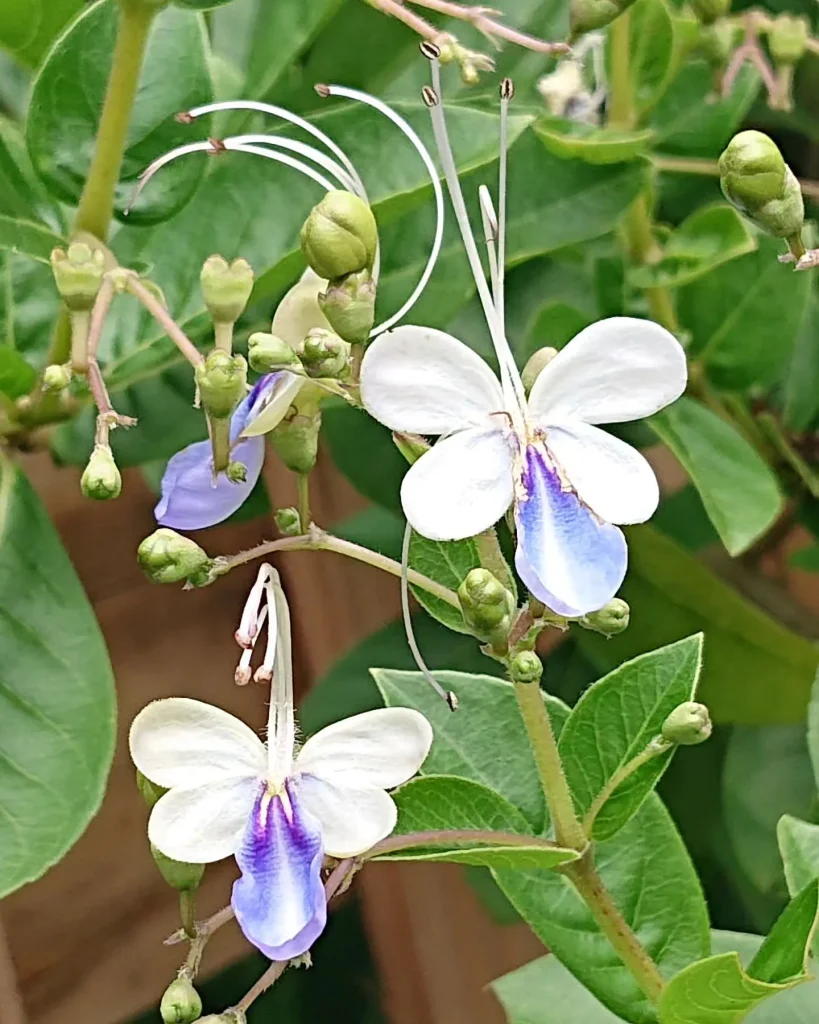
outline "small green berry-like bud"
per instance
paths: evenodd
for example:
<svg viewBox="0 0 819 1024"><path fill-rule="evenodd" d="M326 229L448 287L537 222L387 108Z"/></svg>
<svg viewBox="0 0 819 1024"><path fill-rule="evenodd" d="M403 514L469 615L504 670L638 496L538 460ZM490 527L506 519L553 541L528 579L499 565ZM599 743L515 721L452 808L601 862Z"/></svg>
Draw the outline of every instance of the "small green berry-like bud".
<svg viewBox="0 0 819 1024"><path fill-rule="evenodd" d="M510 661L509 670L512 681L518 683L538 683L543 673L543 667L540 657L533 651L518 652Z"/></svg>
<svg viewBox="0 0 819 1024"><path fill-rule="evenodd" d="M571 0L570 13L570 43L580 36L590 31L604 27L612 22L631 6L634 0Z"/></svg>
<svg viewBox="0 0 819 1024"><path fill-rule="evenodd" d="M139 791L149 810L153 808L158 801L168 790L154 783L150 780L138 770L136 772L136 783Z"/></svg>
<svg viewBox="0 0 819 1024"><path fill-rule="evenodd" d="M523 383L527 393L531 390L537 378L542 371L555 357L558 353L556 349L552 347L543 347L535 352L529 359L526 364L521 375Z"/></svg>
<svg viewBox="0 0 819 1024"><path fill-rule="evenodd" d="M353 193L343 190L332 190L325 195L324 199L312 210L301 231L301 246L307 262L320 278L334 279L372 267L378 243L376 222L369 205Z"/></svg>
<svg viewBox="0 0 819 1024"><path fill-rule="evenodd" d="M714 67L720 68L725 65L733 49L734 43L735 29L731 22L726 20L720 20L702 28L699 39L699 49L706 60Z"/></svg>
<svg viewBox="0 0 819 1024"><path fill-rule="evenodd" d="M200 279L203 297L209 312L215 322L233 323L240 317L246 306L253 288L254 276L250 265L245 259L237 259L229 264L221 255L213 255L206 260L201 271Z"/></svg>
<svg viewBox="0 0 819 1024"><path fill-rule="evenodd" d="M300 515L298 511L295 507L288 507L275 510L274 515L274 519L279 530L284 536L298 536L303 532Z"/></svg>
<svg viewBox="0 0 819 1024"><path fill-rule="evenodd" d="M42 386L44 391L49 391L56 392L64 390L69 386L72 376L70 365L64 364L51 364L45 368L43 375Z"/></svg>
<svg viewBox="0 0 819 1024"><path fill-rule="evenodd" d="M515 607L514 596L487 568L476 568L469 572L457 591L460 605L465 621L471 630L480 638L489 640L501 637L510 629Z"/></svg>
<svg viewBox="0 0 819 1024"><path fill-rule="evenodd" d="M319 328L309 330L300 351L302 362L309 376L317 378L342 378L348 374L351 345L331 331Z"/></svg>
<svg viewBox="0 0 819 1024"><path fill-rule="evenodd" d="M775 18L768 34L768 43L772 56L777 64L794 65L801 59L805 52L810 33L810 25L805 17L782 14Z"/></svg>
<svg viewBox="0 0 819 1024"><path fill-rule="evenodd" d="M81 478L81 488L84 496L96 500L106 500L117 498L121 492L122 484L122 479L109 445L96 445Z"/></svg>
<svg viewBox="0 0 819 1024"><path fill-rule="evenodd" d="M177 977L168 987L163 994L160 1004L160 1013L164 1024L192 1024L200 1018L202 1010L202 1000L190 980L183 977Z"/></svg>
<svg viewBox="0 0 819 1024"><path fill-rule="evenodd" d="M93 249L84 243L76 242L69 246L67 253L60 249L55 249L51 254L51 264L58 291L66 305L71 311L85 311L91 309L101 286L105 272L103 252L99 249Z"/></svg>
<svg viewBox="0 0 819 1024"><path fill-rule="evenodd" d="M179 891L195 891L200 885L205 869L205 865L177 861L167 857L151 843L151 853L164 880L173 888Z"/></svg>
<svg viewBox="0 0 819 1024"><path fill-rule="evenodd" d="M220 349L214 349L207 356L204 362L196 367L195 378L204 409L211 416L217 419L225 419L229 417L236 406L246 393L247 365L243 357L238 355L234 356Z"/></svg>
<svg viewBox="0 0 819 1024"><path fill-rule="evenodd" d="M740 133L733 138L719 160L720 184L725 197L760 228L775 237L791 237L800 233L804 218L804 205L799 185L774 142L763 133L749 129Z"/></svg>
<svg viewBox="0 0 819 1024"><path fill-rule="evenodd" d="M731 6L731 0L689 0L696 16L701 23L705 25L709 25L728 14Z"/></svg>
<svg viewBox="0 0 819 1024"><path fill-rule="evenodd" d="M619 598L614 598L606 604L603 608L582 617L578 620L579 624L585 628L602 634L606 636L614 636L622 632L628 627L630 618L630 608L626 601Z"/></svg>
<svg viewBox="0 0 819 1024"><path fill-rule="evenodd" d="M243 463L236 461L230 461L226 469L226 475L229 480L234 483L242 483L246 481L247 477L247 468Z"/></svg>
<svg viewBox="0 0 819 1024"><path fill-rule="evenodd" d="M662 736L666 741L682 745L694 745L704 742L711 736L712 726L708 709L705 705L694 702L684 702L674 709L665 720L662 729Z"/></svg>
<svg viewBox="0 0 819 1024"><path fill-rule="evenodd" d="M191 539L182 535L171 529L162 527L158 529L142 541L138 548L138 560L142 569L154 583L177 583L200 575L210 567L211 560L203 549Z"/></svg>
<svg viewBox="0 0 819 1024"><path fill-rule="evenodd" d="M250 366L254 371L264 374L284 368L298 373L301 369L301 363L294 349L286 342L272 334L257 332L250 335L248 342L248 359Z"/></svg>
<svg viewBox="0 0 819 1024"><path fill-rule="evenodd" d="M329 282L327 291L319 296L319 306L332 327L341 338L351 343L363 343L367 341L374 322L376 288L369 270L363 270Z"/></svg>

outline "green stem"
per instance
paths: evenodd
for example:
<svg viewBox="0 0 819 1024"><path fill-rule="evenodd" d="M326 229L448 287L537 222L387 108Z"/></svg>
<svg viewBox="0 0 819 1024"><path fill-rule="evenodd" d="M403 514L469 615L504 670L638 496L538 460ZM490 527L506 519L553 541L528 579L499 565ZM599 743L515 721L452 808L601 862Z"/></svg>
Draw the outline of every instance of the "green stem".
<svg viewBox="0 0 819 1024"><path fill-rule="evenodd" d="M180 915L184 932L189 939L194 940L196 936L197 932L195 913L196 905L196 891L182 890L179 895Z"/></svg>
<svg viewBox="0 0 819 1024"><path fill-rule="evenodd" d="M300 520L302 530L307 531L311 524L311 519L309 489L309 473L296 473L297 497L297 504Z"/></svg>
<svg viewBox="0 0 819 1024"><path fill-rule="evenodd" d="M778 453L787 463L797 475L808 491L815 499L819 500L819 478L804 458L793 449L788 438L775 418L769 413L761 413L758 418L758 422Z"/></svg>
<svg viewBox="0 0 819 1024"><path fill-rule="evenodd" d="M434 846L450 847L454 844L489 845L496 846L553 849L562 849L557 843L537 837L499 831L477 830L447 830L424 831L388 837L375 845L361 857L367 860L419 847Z"/></svg>
<svg viewBox="0 0 819 1024"><path fill-rule="evenodd" d="M517 683L513 686L529 739L558 844L581 851L587 847L587 840L576 814L574 804L558 751L556 739L540 688L536 683Z"/></svg>
<svg viewBox="0 0 819 1024"><path fill-rule="evenodd" d="M233 334L234 326L233 322L227 321L216 321L214 324L214 348L231 354L233 345Z"/></svg>
<svg viewBox="0 0 819 1024"><path fill-rule="evenodd" d="M672 743L659 738L650 743L632 759L615 771L593 801L583 819L583 827L586 835L591 840L595 820L598 814L619 786L637 770L661 754L672 748Z"/></svg>
<svg viewBox="0 0 819 1024"><path fill-rule="evenodd" d="M150 28L159 8L134 0L120 0L116 40L111 70L98 130L96 146L76 215L73 231L88 231L105 242L113 212L115 191L119 177L132 111Z"/></svg>
<svg viewBox="0 0 819 1024"><path fill-rule="evenodd" d="M208 422L212 451L214 473L226 471L230 462L231 448L230 432L231 422L229 418L219 419L208 416Z"/></svg>

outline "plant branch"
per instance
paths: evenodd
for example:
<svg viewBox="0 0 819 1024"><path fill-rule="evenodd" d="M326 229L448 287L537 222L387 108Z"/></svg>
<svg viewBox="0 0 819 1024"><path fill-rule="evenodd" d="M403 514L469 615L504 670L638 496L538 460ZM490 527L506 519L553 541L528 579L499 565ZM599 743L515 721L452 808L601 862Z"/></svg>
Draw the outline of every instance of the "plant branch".
<svg viewBox="0 0 819 1024"><path fill-rule="evenodd" d="M176 345L184 357L195 367L204 362L204 358L194 344L173 319L159 300L139 279L135 273L129 271L125 278L125 287L128 292L138 299Z"/></svg>
<svg viewBox="0 0 819 1024"><path fill-rule="evenodd" d="M628 762L620 767L609 779L593 801L583 819L583 826L585 834L591 840L595 820L599 812L608 801L618 787L636 771L659 755L671 749L673 744L658 737L648 744L644 749Z"/></svg>
<svg viewBox="0 0 819 1024"><path fill-rule="evenodd" d="M550 54L570 52L569 44L549 42L510 27L489 15L502 15L502 12L480 6L463 6L450 0L408 0L413 4L469 23L491 41L494 45L499 46L498 40L502 39L526 49L541 53Z"/></svg>
<svg viewBox="0 0 819 1024"><path fill-rule="evenodd" d="M671 156L654 153L650 157L651 162L658 170L667 172L716 177L720 176L718 161L714 160ZM800 188L804 194L813 198L819 198L819 181L804 179L799 179Z"/></svg>

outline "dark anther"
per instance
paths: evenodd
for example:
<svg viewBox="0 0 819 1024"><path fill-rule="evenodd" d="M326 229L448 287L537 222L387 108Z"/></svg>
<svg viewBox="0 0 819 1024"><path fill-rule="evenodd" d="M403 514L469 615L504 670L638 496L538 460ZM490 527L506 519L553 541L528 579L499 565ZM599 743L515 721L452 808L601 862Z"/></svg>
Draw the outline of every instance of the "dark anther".
<svg viewBox="0 0 819 1024"><path fill-rule="evenodd" d="M174 118L177 123L184 124L189 124L193 123L194 119L192 115L186 111L182 111L184 112L177 113Z"/></svg>
<svg viewBox="0 0 819 1024"><path fill-rule="evenodd" d="M459 709L459 701L457 697L454 692L448 691L446 695L446 701L451 711L454 712Z"/></svg>
<svg viewBox="0 0 819 1024"><path fill-rule="evenodd" d="M325 84L319 83L314 86L315 92L322 98L327 98L331 95L329 87Z"/></svg>
<svg viewBox="0 0 819 1024"><path fill-rule="evenodd" d="M422 98L427 107L430 108L437 106L439 101L437 94L433 88L429 86L425 86L421 89Z"/></svg>
<svg viewBox="0 0 819 1024"><path fill-rule="evenodd" d="M500 97L505 100L511 100L514 95L514 84L511 78L505 77L502 81L500 87Z"/></svg>
<svg viewBox="0 0 819 1024"><path fill-rule="evenodd" d="M423 56L431 60L437 60L440 56L440 48L432 42L425 40L420 42L420 50Z"/></svg>
<svg viewBox="0 0 819 1024"><path fill-rule="evenodd" d="M209 137L208 142L211 147L209 151L212 154L219 154L227 151L227 148L222 140L217 138Z"/></svg>

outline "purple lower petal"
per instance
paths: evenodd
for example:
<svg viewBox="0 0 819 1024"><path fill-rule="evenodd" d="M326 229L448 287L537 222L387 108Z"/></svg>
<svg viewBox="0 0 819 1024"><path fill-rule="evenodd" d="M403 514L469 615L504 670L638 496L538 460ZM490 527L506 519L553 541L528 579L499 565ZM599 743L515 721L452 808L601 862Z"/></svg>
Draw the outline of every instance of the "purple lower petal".
<svg viewBox="0 0 819 1024"><path fill-rule="evenodd" d="M564 489L557 471L542 444L528 445L524 454L515 509L518 537L516 567L524 583L533 594L559 615L575 617L597 610L614 597L624 578L627 565L627 548L623 533L617 527L599 520L579 499L574 491Z"/></svg>
<svg viewBox="0 0 819 1024"><path fill-rule="evenodd" d="M294 786L287 783L286 799L270 794L266 786L262 787L255 803L242 846L235 857L243 875L233 886L232 903L239 924L247 939L272 960L285 960L305 953L324 929L326 922L326 898L320 875L323 859L322 838L319 823L300 806Z"/></svg>

